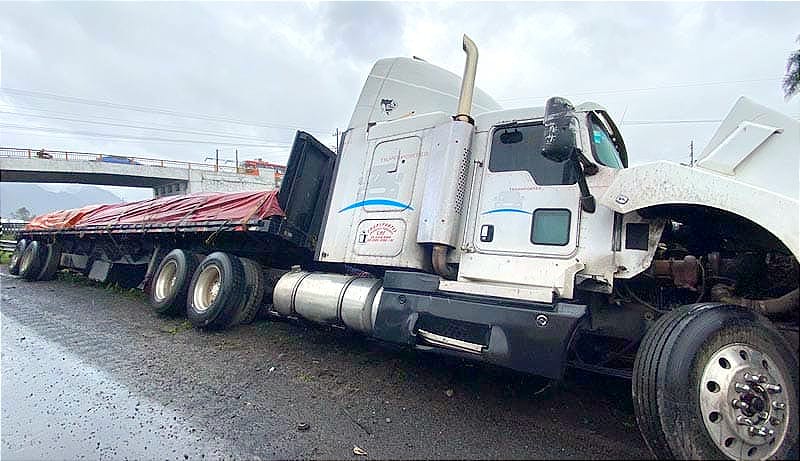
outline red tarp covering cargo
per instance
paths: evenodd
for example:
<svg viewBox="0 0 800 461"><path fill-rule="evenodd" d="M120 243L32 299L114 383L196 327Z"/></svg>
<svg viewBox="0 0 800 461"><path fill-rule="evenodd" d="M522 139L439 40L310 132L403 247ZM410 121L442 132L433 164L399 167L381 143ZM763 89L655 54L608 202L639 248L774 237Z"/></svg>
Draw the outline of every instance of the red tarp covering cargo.
<svg viewBox="0 0 800 461"><path fill-rule="evenodd" d="M180 225L204 222L215 222L244 223L254 220L284 215L277 201L277 191L259 191L255 192L223 193L202 193L167 197L127 203L106 205L92 205L78 209L58 211L35 217L26 227L26 230L48 230L86 227L140 224L173 224Z"/></svg>

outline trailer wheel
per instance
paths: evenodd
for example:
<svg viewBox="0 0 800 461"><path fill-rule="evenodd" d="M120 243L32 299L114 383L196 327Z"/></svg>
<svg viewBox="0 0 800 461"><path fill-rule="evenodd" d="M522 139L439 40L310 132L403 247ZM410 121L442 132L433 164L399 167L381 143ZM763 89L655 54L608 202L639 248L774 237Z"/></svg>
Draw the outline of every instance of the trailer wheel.
<svg viewBox="0 0 800 461"><path fill-rule="evenodd" d="M240 309L246 286L243 264L238 257L221 252L214 252L206 257L195 271L191 282L187 299L187 316L194 326L201 327L208 327L222 329L231 325L235 319Z"/></svg>
<svg viewBox="0 0 800 461"><path fill-rule="evenodd" d="M260 264L250 259L244 258L238 258L242 261L245 275L246 285L246 293L243 299L241 308L234 322L236 324L248 324L254 321L263 300L264 294L264 279L263 270Z"/></svg>
<svg viewBox="0 0 800 461"><path fill-rule="evenodd" d="M737 459L796 458L798 453L798 367L797 354L766 318L746 308L713 303L706 303L682 307L662 316L648 332L642 342L634 364L632 392L637 421L645 441L655 456L661 459Z"/></svg>
<svg viewBox="0 0 800 461"><path fill-rule="evenodd" d="M19 275L19 269L22 256L26 247L28 243L26 239L20 239L17 243L10 259L8 267L9 274L14 275Z"/></svg>
<svg viewBox="0 0 800 461"><path fill-rule="evenodd" d="M61 249L60 245L53 243L55 244L48 244L44 250L45 256L41 271L37 277L37 281L48 281L53 279L59 268L61 257Z"/></svg>
<svg viewBox="0 0 800 461"><path fill-rule="evenodd" d="M198 265L195 255L182 249L174 249L163 258L156 271L149 292L150 305L157 314L177 314L186 306L188 289L194 273Z"/></svg>
<svg viewBox="0 0 800 461"><path fill-rule="evenodd" d="M43 265L46 254L46 250L40 242L36 241L31 241L26 247L22 255L19 265L19 275L24 279L28 281L35 281L40 273Z"/></svg>

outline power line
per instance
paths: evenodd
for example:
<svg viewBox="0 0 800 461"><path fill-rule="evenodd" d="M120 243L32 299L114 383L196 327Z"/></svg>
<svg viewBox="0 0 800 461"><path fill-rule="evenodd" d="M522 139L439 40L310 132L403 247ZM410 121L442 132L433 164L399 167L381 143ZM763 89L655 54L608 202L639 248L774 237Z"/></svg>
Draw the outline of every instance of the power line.
<svg viewBox="0 0 800 461"><path fill-rule="evenodd" d="M764 82L769 81L773 82L783 80L780 78L763 78L761 79L733 80L728 81L685 83L638 88L586 91L586 90L574 92L562 92L561 94L572 96L589 95L598 95L621 94L668 89L712 86L734 84L751 83ZM507 98L503 98L497 99L498 102L511 101L516 101L547 98L553 95L548 95L544 96L519 97Z"/></svg>
<svg viewBox="0 0 800 461"><path fill-rule="evenodd" d="M251 137L205 131L199 131L163 128L124 124L120 123L105 122L54 116L35 114L31 114L8 111L0 111L0 114L7 114L28 117L41 118L65 121L100 125L125 128L129 128L156 131L160 131L183 134L193 134L251 141L265 141L265 139Z"/></svg>
<svg viewBox="0 0 800 461"><path fill-rule="evenodd" d="M16 101L12 107L40 113L69 117L86 117L87 115L83 113L68 112L51 110L25 104L20 104ZM139 123L145 121L126 118L123 119L92 114L87 116L92 119L109 121L114 122L119 122L121 121ZM169 125L148 120L146 122L155 127L163 127L171 130L175 125ZM326 131L320 131L298 128L304 131L320 135L326 135L331 134ZM239 134L229 131L213 131L215 133L238 136ZM211 133L212 131L203 131L203 133Z"/></svg>
<svg viewBox="0 0 800 461"><path fill-rule="evenodd" d="M223 142L211 140L177 139L154 137L144 137L125 135L115 135L88 131L68 130L44 127L34 127L19 125L0 123L0 127L11 129L17 131L40 133L55 133L68 134L81 137L87 137L100 138L108 140L120 140L125 141L130 140L146 142L156 142L186 144L194 144L224 146L237 147L276 148L288 148L291 143L273 144L239 143Z"/></svg>
<svg viewBox="0 0 800 461"><path fill-rule="evenodd" d="M27 97L50 99L64 102L91 105L94 106L149 113L156 113L176 117L190 118L266 128L290 130L302 129L303 127L296 125L290 125L239 119L230 117L202 114L182 112L170 109L155 107L140 106L110 102L111 101L96 100L36 91L12 88L0 88L0 92ZM318 129L315 128L312 130L322 132L332 132L332 130Z"/></svg>
<svg viewBox="0 0 800 461"><path fill-rule="evenodd" d="M703 120L655 120L633 121L625 121L623 125L627 126L630 125L659 125L682 124L698 124L715 123L719 123L723 121L720 119L707 119Z"/></svg>

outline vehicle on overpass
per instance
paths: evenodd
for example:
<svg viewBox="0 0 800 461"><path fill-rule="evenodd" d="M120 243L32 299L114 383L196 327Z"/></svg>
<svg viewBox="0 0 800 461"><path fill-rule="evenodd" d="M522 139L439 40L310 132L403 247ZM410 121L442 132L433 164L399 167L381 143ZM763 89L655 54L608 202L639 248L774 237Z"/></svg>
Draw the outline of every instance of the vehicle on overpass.
<svg viewBox="0 0 800 461"><path fill-rule="evenodd" d="M658 458L796 458L798 446L798 194L799 122L744 98L737 102L694 167L662 161L632 167L620 130L603 106L551 97L544 107L505 110L474 86L478 48L465 36L466 67L462 78L418 59L380 59L369 73L337 155L304 131L297 133L280 191L195 195L59 212L37 218L21 234L11 269L28 280L49 279L60 266L83 271L93 278L143 285L156 312L183 312L199 328L224 328L251 321L259 314L330 324L407 348L481 361L559 380L569 367L631 379L637 422L649 447Z"/></svg>
<svg viewBox="0 0 800 461"><path fill-rule="evenodd" d="M130 158L122 156L114 155L102 155L96 160L100 162L122 164L139 165L140 163Z"/></svg>

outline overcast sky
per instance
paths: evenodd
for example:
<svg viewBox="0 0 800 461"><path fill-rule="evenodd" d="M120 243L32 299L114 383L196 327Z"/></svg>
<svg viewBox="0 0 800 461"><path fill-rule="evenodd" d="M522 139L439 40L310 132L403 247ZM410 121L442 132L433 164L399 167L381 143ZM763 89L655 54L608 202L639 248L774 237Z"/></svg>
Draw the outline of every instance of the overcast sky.
<svg viewBox="0 0 800 461"><path fill-rule="evenodd" d="M567 96L575 103L591 100L605 105L620 124L634 164L659 159L687 161L690 140L699 153L720 121L741 94L800 119L800 97L785 102L780 85L787 59L800 33L800 3L336 3L0 3L0 145L123 154L204 162L219 147L223 158L232 159L237 146L241 159L258 157L284 163L295 129L302 128L331 145L335 128L345 128L362 84L373 62L382 57L415 55L460 74L463 67L460 35L467 32L480 48L477 84L505 107L539 106L551 95ZM114 189L127 200L150 196L145 190Z"/></svg>

